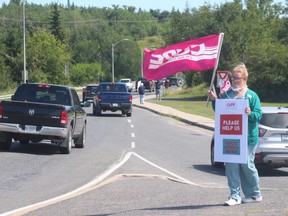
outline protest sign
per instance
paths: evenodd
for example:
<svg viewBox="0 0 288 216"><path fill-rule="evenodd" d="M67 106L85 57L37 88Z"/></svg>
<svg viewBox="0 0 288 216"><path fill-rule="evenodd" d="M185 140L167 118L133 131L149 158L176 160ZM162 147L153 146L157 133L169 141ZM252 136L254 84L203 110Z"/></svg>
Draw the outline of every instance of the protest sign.
<svg viewBox="0 0 288 216"><path fill-rule="evenodd" d="M248 130L248 117L244 110L247 106L247 100L237 99L217 99L215 109L215 135L214 156L214 160L218 162L243 163L247 163L247 150L248 140L247 136Z"/></svg>

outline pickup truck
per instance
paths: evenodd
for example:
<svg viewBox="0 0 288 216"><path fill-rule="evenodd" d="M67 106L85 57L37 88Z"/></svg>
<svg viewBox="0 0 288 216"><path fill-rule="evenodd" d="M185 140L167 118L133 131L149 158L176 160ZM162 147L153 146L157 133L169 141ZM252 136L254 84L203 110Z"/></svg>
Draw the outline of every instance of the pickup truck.
<svg viewBox="0 0 288 216"><path fill-rule="evenodd" d="M104 112L108 110L113 112L120 111L122 112L122 115L126 115L127 117L131 117L132 113L132 95L126 84L121 82L114 83L108 82L103 82L99 84L97 94L93 101L93 114L97 116L100 116L102 111L105 111Z"/></svg>
<svg viewBox="0 0 288 216"><path fill-rule="evenodd" d="M129 90L132 91L133 85L132 80L129 78L124 78L119 81L125 83L128 87Z"/></svg>
<svg viewBox="0 0 288 216"><path fill-rule="evenodd" d="M61 154L69 154L73 144L73 140L76 148L83 148L85 143L86 133L86 123L87 125L86 113L83 107L89 107L92 103L86 102L81 104L79 98L75 89L69 87L57 85L36 83L26 83L20 85L10 100L3 100L0 104L0 149L5 150L9 150L13 139L23 144L28 144L29 142L36 143L49 140L53 144L57 144Z"/></svg>

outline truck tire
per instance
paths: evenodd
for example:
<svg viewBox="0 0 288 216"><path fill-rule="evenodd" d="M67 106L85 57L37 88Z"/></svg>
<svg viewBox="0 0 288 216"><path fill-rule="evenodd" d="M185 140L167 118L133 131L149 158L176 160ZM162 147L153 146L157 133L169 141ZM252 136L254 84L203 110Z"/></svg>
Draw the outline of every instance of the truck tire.
<svg viewBox="0 0 288 216"><path fill-rule="evenodd" d="M65 139L60 145L59 147L61 155L62 154L69 154L71 150L72 146L72 140L73 142L72 135L72 128L70 127L68 131L67 137Z"/></svg>
<svg viewBox="0 0 288 216"><path fill-rule="evenodd" d="M10 135L6 133L1 133L0 149L3 150L9 150L11 147L12 143L12 139Z"/></svg>
<svg viewBox="0 0 288 216"><path fill-rule="evenodd" d="M86 139L86 124L85 124L82 131L81 135L75 139L74 138L74 143L76 148L84 148L85 143Z"/></svg>
<svg viewBox="0 0 288 216"><path fill-rule="evenodd" d="M95 108L95 115L97 116L101 116L101 109L99 108Z"/></svg>

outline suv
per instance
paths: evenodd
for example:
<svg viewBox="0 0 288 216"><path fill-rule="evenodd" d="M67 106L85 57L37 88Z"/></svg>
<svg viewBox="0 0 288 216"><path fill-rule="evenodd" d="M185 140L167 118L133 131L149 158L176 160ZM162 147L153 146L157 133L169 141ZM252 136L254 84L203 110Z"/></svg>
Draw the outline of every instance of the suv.
<svg viewBox="0 0 288 216"><path fill-rule="evenodd" d="M136 85L136 91L138 91L138 82L141 81L145 87L145 90L149 90L149 92L155 91L155 85L153 81L151 80L147 80L147 79L143 77L139 77L141 78L138 78L135 85Z"/></svg>
<svg viewBox="0 0 288 216"><path fill-rule="evenodd" d="M288 167L288 108L274 107L262 107L262 118L259 124L259 142L257 147L254 161L256 165L268 165L274 168ZM214 167L223 167L224 163L214 161L214 136L211 141L210 155L211 161L211 165Z"/></svg>
<svg viewBox="0 0 288 216"><path fill-rule="evenodd" d="M181 82L179 78L174 77L170 77L169 80L169 87L173 85L176 85L178 88L181 84Z"/></svg>
<svg viewBox="0 0 288 216"><path fill-rule="evenodd" d="M99 84L98 83L96 84L87 84L87 85L84 89L83 87L82 97L82 101L84 102L88 100L93 100L94 96L96 96L96 95L98 88Z"/></svg>

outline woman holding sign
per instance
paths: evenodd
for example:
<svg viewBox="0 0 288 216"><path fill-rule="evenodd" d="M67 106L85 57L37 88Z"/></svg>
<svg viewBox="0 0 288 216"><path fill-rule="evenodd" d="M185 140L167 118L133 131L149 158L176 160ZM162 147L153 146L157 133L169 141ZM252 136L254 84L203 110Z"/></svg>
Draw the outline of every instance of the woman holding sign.
<svg viewBox="0 0 288 216"><path fill-rule="evenodd" d="M240 64L234 68L232 74L231 78L232 84L231 89L225 92L220 95L220 99L244 99L248 100L248 107L246 107L245 112L248 116L248 159L247 164L231 163L225 163L225 170L228 181L228 185L230 189L230 195L228 199L224 204L229 206L236 205L243 203L260 202L262 198L259 185L259 175L254 163L255 153L257 147L258 141L258 123L261 119L262 115L260 100L257 94L253 91L247 87L248 72L244 64ZM212 102L212 106L215 111L215 101L217 98L216 94L212 91L208 91L208 97ZM244 195L241 199L240 191L241 187Z"/></svg>

